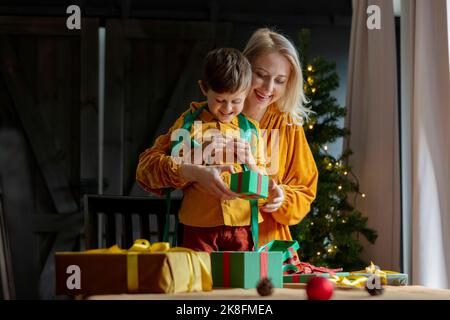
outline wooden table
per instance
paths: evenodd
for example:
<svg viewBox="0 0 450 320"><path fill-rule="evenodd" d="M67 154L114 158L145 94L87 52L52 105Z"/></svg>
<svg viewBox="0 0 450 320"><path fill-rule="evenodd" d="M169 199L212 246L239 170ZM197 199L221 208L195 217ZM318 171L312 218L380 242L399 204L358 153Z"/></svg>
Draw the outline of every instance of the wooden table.
<svg viewBox="0 0 450 320"><path fill-rule="evenodd" d="M257 293L256 289L241 289L237 288L223 289L215 289L210 292L198 292L170 294L132 294L110 295L97 295L84 297L89 300L260 300L307 300L305 284L285 284L283 288L275 289L273 295L266 297L262 297ZM370 296L364 289L356 288L336 288L332 297L333 300L450 300L450 290L444 289L434 289L421 286L386 286L383 295L377 296Z"/></svg>

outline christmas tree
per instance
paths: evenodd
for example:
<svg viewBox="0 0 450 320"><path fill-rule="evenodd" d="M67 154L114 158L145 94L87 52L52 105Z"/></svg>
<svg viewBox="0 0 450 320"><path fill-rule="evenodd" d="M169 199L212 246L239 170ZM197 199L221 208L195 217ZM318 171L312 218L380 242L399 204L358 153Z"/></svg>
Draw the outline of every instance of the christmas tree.
<svg viewBox="0 0 450 320"><path fill-rule="evenodd" d="M363 269L368 264L360 258L363 247L360 241L361 234L371 243L375 242L377 235L375 231L367 227L367 219L355 207L358 199L363 200L366 195L360 191L358 181L347 161L352 152L348 148L337 158L328 153L328 145L340 138L350 134L349 130L340 127L338 121L346 115L346 109L338 104L337 100L330 94L340 85L335 63L327 61L320 57L309 59L308 54L308 48L309 30L301 30L300 35L300 51L303 56L304 77L305 81L304 90L310 102L309 106L314 113L310 115L310 119L304 125L305 133L319 172L319 177L317 195L315 200L312 204L310 213L297 225L291 227L292 236L300 243L299 260L318 266L327 266L331 268L341 267L345 270L356 270Z"/></svg>

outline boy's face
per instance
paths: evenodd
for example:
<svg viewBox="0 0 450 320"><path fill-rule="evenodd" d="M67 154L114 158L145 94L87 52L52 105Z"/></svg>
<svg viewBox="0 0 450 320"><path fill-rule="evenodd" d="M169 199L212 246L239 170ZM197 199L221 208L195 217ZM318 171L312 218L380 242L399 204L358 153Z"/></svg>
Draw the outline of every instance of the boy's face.
<svg viewBox="0 0 450 320"><path fill-rule="evenodd" d="M240 90L234 93L218 93L210 89L206 90L200 82L200 86L201 90L206 97L208 102L208 109L215 119L223 123L230 123L234 117L241 113L243 109L248 90Z"/></svg>

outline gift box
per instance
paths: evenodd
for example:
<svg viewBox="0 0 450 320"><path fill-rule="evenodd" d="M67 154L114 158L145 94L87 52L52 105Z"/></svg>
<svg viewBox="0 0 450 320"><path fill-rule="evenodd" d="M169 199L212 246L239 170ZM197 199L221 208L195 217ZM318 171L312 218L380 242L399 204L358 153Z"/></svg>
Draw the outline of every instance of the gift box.
<svg viewBox="0 0 450 320"><path fill-rule="evenodd" d="M351 275L355 276L370 277L374 275L381 277L383 284L393 286L404 286L408 285L408 274L395 272L396 271L382 270L371 261L371 264L363 270L355 271L351 272Z"/></svg>
<svg viewBox="0 0 450 320"><path fill-rule="evenodd" d="M183 248L174 248L163 251L155 251L150 248L138 250L123 250L115 246L108 249L101 249L82 252L60 252L55 254L56 295L103 294L140 293L169 293L199 291L208 291L212 289L211 267L209 254L205 252L196 252Z"/></svg>
<svg viewBox="0 0 450 320"><path fill-rule="evenodd" d="M254 171L250 170L231 174L230 187L231 190L241 195L242 198L251 199L267 198L268 194L268 183L269 181L268 176L260 174Z"/></svg>
<svg viewBox="0 0 450 320"><path fill-rule="evenodd" d="M286 283L306 283L313 277L319 276L322 277L330 278L331 274L329 273L311 273L309 274L294 274L284 275L283 278L283 282ZM350 273L346 272L338 272L333 275L340 277L345 277L350 276Z"/></svg>
<svg viewBox="0 0 450 320"><path fill-rule="evenodd" d="M262 252L246 251L238 252L224 251L222 252L211 252L211 262L213 283L214 287L256 288L259 281L264 278L269 278L275 288L282 288L283 284L282 267L282 252Z"/></svg>
<svg viewBox="0 0 450 320"><path fill-rule="evenodd" d="M385 277L385 281L383 281L383 284L390 286L404 286L408 285L408 274L400 273L394 273L392 274L386 274ZM371 273L366 273L352 272L351 275L356 276L363 276L367 278L368 278L374 275Z"/></svg>

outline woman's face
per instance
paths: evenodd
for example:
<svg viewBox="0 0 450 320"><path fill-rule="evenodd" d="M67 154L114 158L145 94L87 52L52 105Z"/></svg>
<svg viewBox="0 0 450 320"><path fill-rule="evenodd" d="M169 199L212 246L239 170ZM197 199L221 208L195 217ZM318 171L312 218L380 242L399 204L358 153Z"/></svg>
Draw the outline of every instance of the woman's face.
<svg viewBox="0 0 450 320"><path fill-rule="evenodd" d="M252 66L253 75L252 78L252 85L248 96L247 101L252 108L255 107L263 109L283 96L285 92L291 69L289 61L281 54L277 52L274 53L262 54L253 61Z"/></svg>

